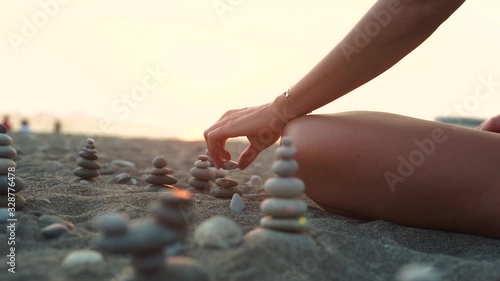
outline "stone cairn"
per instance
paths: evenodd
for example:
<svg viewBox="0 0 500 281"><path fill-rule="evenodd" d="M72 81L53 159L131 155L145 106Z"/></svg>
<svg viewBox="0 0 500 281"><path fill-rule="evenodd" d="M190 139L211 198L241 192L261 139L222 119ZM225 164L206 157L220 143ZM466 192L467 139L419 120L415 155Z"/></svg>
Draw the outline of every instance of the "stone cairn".
<svg viewBox="0 0 500 281"><path fill-rule="evenodd" d="M211 189L210 194L215 197L220 198L231 199L235 193L236 194L243 195L243 191L241 189L237 188L238 184L236 180L229 177L222 177L215 180L216 186L215 188Z"/></svg>
<svg viewBox="0 0 500 281"><path fill-rule="evenodd" d="M17 166L13 160L17 155L17 151L11 146L13 142L12 138L10 136L6 135L7 131L6 127L0 124L0 207L5 208L10 208L14 207L11 203L15 202L15 209L19 210L26 206L26 199L22 195L16 194L27 186L25 182L20 178L18 178L15 170ZM14 195L15 201L13 202L9 201L9 193Z"/></svg>
<svg viewBox="0 0 500 281"><path fill-rule="evenodd" d="M103 234L98 239L97 246L101 251L112 254L125 255L129 253L132 257L132 266L134 270L127 269L121 280L148 281L164 280L177 281L202 281L209 280L208 275L196 261L185 257L167 257L165 248L184 239L187 233L188 223L186 215L190 212L192 204L192 197L188 191L175 189L165 192L161 192L157 203L152 206L151 211L154 218L135 221L130 223L123 215L115 213L102 216L98 221L98 225Z"/></svg>
<svg viewBox="0 0 500 281"><path fill-rule="evenodd" d="M304 216L307 211L307 204L300 200L294 198L304 193L305 189L304 183L298 178L293 177L298 169L298 164L293 158L296 152L293 141L290 137L284 137L281 142L281 146L276 150L277 160L273 165L272 169L276 176L269 179L265 182L264 187L266 194L272 196L262 202L260 208L265 215L260 222L260 227L247 234L246 238L259 235L269 237L274 232L291 235L297 237L303 237L306 241L306 245L314 246L315 242L308 234L311 227L307 218Z"/></svg>
<svg viewBox="0 0 500 281"><path fill-rule="evenodd" d="M96 148L94 140L89 137L85 145L79 153L80 158L76 162L79 167L74 170L73 174L78 177L74 182L78 182L84 180L88 182L98 182L96 178L100 175L99 170L101 166L97 161L98 157Z"/></svg>
<svg viewBox="0 0 500 281"><path fill-rule="evenodd" d="M194 167L190 171L191 177L188 181L189 185L193 187L189 190L195 193L207 193L212 185L210 181L215 178L215 170L210 169L211 165L209 161L209 157L206 155L198 155L197 158L198 160L194 163Z"/></svg>
<svg viewBox="0 0 500 281"><path fill-rule="evenodd" d="M165 191L176 188L172 185L177 183L179 181L175 177L171 176L172 170L166 167L168 163L165 157L161 156L158 156L153 159L152 163L154 168L151 173L151 175L146 176L145 181L150 184L145 187L145 191L154 192L161 191Z"/></svg>

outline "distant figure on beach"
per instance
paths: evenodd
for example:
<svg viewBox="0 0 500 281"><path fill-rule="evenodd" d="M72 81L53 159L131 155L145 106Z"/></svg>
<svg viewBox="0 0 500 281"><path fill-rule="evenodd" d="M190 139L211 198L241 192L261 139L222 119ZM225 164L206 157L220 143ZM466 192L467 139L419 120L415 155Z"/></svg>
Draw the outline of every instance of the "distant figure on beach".
<svg viewBox="0 0 500 281"><path fill-rule="evenodd" d="M10 123L10 119L9 115L5 115L2 122L2 126L3 124L7 130L8 131L12 130L11 124Z"/></svg>
<svg viewBox="0 0 500 281"><path fill-rule="evenodd" d="M21 124L20 131L24 133L31 133L31 131L28 121L25 119L24 118L21 122Z"/></svg>
<svg viewBox="0 0 500 281"><path fill-rule="evenodd" d="M331 114L307 114L339 98L373 79L393 66L421 44L466 1L464 0L413 1L409 0L378 0L345 37L307 74L292 87L267 104L228 111L204 133L209 152L217 168L221 168L223 161L232 159L225 147L226 140L233 137L246 136L250 144L239 156L239 168L244 169L252 163L259 153L276 142L282 136L292 136L297 149L296 159L300 167L297 175L306 183L306 194L328 212L370 220L384 220L408 226L482 235L500 239L500 133L500 116L487 120L476 129L468 128L381 112L347 112ZM414 83L425 83L416 77ZM488 81L493 88L495 81ZM430 66L437 61L428 61ZM486 87L479 90L484 94Z"/></svg>
<svg viewBox="0 0 500 281"><path fill-rule="evenodd" d="M56 120L54 124L54 133L56 134L60 134L62 125L60 121L58 120Z"/></svg>

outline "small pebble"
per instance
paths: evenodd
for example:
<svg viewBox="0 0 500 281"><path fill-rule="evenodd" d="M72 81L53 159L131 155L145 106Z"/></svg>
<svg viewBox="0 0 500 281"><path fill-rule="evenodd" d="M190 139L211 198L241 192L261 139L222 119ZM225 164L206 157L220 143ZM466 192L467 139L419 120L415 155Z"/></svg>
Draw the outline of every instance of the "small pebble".
<svg viewBox="0 0 500 281"><path fill-rule="evenodd" d="M263 185L263 183L262 178L257 175L253 175L247 183L248 186L253 187L259 187Z"/></svg>
<svg viewBox="0 0 500 281"><path fill-rule="evenodd" d="M227 161L223 162L222 167L222 169L227 170L233 170L238 168L239 166L237 162L230 160L231 161Z"/></svg>
<svg viewBox="0 0 500 281"><path fill-rule="evenodd" d="M112 165L120 167L127 168L135 169L136 167L136 165L132 162L124 160L118 159L114 159L116 160L112 160L111 163Z"/></svg>
<svg viewBox="0 0 500 281"><path fill-rule="evenodd" d="M293 145L293 138L291 137L282 137L281 140L281 145L284 146L289 146Z"/></svg>
<svg viewBox="0 0 500 281"><path fill-rule="evenodd" d="M399 281L438 281L442 280L440 272L435 268L429 265L423 264L414 263L410 263L402 267L396 275L396 280Z"/></svg>
<svg viewBox="0 0 500 281"><path fill-rule="evenodd" d="M242 197L237 193L235 193L232 198L231 201L230 206L231 210L237 213L240 213L246 208L245 203Z"/></svg>
<svg viewBox="0 0 500 281"><path fill-rule="evenodd" d="M102 254L99 252L91 250L77 250L70 253L63 259L62 264L63 266L68 267L76 266L81 265L94 264L101 263L103 260Z"/></svg>
<svg viewBox="0 0 500 281"><path fill-rule="evenodd" d="M224 216L215 216L201 223L195 230L194 235L194 239L199 246L203 247L221 249L227 249L231 247L239 245L242 241L242 231L240 227L233 221Z"/></svg>
<svg viewBox="0 0 500 281"><path fill-rule="evenodd" d="M91 183L85 180L80 180L80 182L78 183L83 184L85 185Z"/></svg>
<svg viewBox="0 0 500 281"><path fill-rule="evenodd" d="M48 225L56 223L62 224L66 226L69 230L73 229L74 225L74 224L68 221L63 219L56 216L50 215L41 215L38 220L39 220L39 222L43 224Z"/></svg>
<svg viewBox="0 0 500 281"><path fill-rule="evenodd" d="M155 168L163 168L167 166L169 164L164 156L157 156L153 159L152 163Z"/></svg>
<svg viewBox="0 0 500 281"><path fill-rule="evenodd" d="M44 198L39 201L41 201L47 204L51 204L51 201L48 199Z"/></svg>
<svg viewBox="0 0 500 281"><path fill-rule="evenodd" d="M41 230L41 235L46 238L49 239L56 238L68 232L68 228L63 224L59 223L54 223L48 226L47 226Z"/></svg>
<svg viewBox="0 0 500 281"><path fill-rule="evenodd" d="M131 178L131 175L127 173L121 173L117 175L114 179L116 183L120 183L120 184L128 182Z"/></svg>

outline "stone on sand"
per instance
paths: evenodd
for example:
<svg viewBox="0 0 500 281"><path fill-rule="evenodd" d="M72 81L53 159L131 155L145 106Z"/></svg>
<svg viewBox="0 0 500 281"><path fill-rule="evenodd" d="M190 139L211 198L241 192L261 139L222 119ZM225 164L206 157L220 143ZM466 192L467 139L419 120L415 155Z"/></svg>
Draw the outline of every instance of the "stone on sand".
<svg viewBox="0 0 500 281"><path fill-rule="evenodd" d="M194 238L197 244L202 247L220 249L227 249L231 247L238 246L242 241L242 231L240 227L233 221L226 217L218 215L206 220L199 225L195 230L194 234Z"/></svg>
<svg viewBox="0 0 500 281"><path fill-rule="evenodd" d="M53 215L41 215L38 219L39 223L46 225L54 224L55 223L59 223L65 225L68 230L69 230L73 229L74 225L74 224L68 221Z"/></svg>
<svg viewBox="0 0 500 281"><path fill-rule="evenodd" d="M230 206L231 210L237 213L240 213L246 208L245 203L242 197L237 193L234 193L230 203Z"/></svg>
<svg viewBox="0 0 500 281"><path fill-rule="evenodd" d="M226 161L222 163L222 169L227 170L231 170L238 169L239 167L238 162L237 162L230 160L228 161Z"/></svg>
<svg viewBox="0 0 500 281"><path fill-rule="evenodd" d="M65 257L62 262L62 266L69 267L77 266L82 265L97 264L103 262L103 258L101 253L93 250L87 249L83 250L76 250L71 252L67 255Z"/></svg>
<svg viewBox="0 0 500 281"><path fill-rule="evenodd" d="M69 231L67 227L63 224L59 223L53 223L43 228L40 233L44 238L51 239L56 238L68 232Z"/></svg>
<svg viewBox="0 0 500 281"><path fill-rule="evenodd" d="M442 280L441 273L435 268L429 265L416 263L411 263L404 266L400 269L396 275L396 281L438 281Z"/></svg>
<svg viewBox="0 0 500 281"><path fill-rule="evenodd" d="M168 163L164 156L156 156L152 162L154 168L155 174L151 174L146 177L145 180L149 185L144 188L145 191L151 192L166 191L175 188L173 185L179 181L174 177L169 174L173 171L166 167ZM162 174L159 174L161 170Z"/></svg>
<svg viewBox="0 0 500 281"><path fill-rule="evenodd" d="M125 160L119 159L115 159L111 161L111 165L124 168L135 169L136 167L135 163Z"/></svg>
<svg viewBox="0 0 500 281"><path fill-rule="evenodd" d="M263 181L261 177L257 175L253 175L247 183L248 186L253 187L261 187L263 185Z"/></svg>

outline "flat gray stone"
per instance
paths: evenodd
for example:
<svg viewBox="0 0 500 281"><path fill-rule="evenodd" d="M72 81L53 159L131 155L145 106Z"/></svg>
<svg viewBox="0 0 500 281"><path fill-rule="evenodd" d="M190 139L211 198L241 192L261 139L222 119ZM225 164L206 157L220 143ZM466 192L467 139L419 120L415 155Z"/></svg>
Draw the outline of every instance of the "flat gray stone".
<svg viewBox="0 0 500 281"><path fill-rule="evenodd" d="M198 189L207 189L211 187L212 185L212 183L210 181L200 180L193 177L191 177L190 179L189 177L188 183L189 185Z"/></svg>
<svg viewBox="0 0 500 281"><path fill-rule="evenodd" d="M89 179L94 178L99 176L99 170L95 170L83 168L79 167L81 168L76 168L73 172L74 175L83 179Z"/></svg>
<svg viewBox="0 0 500 281"><path fill-rule="evenodd" d="M211 195L218 198L223 198L228 199L232 198L235 193L239 194L240 196L243 195L244 192L240 189L236 188L225 188L217 187L210 190L210 195Z"/></svg>
<svg viewBox="0 0 500 281"><path fill-rule="evenodd" d="M278 158L281 159L291 159L295 156L296 152L296 148L292 146L282 146L277 148L275 153Z"/></svg>
<svg viewBox="0 0 500 281"><path fill-rule="evenodd" d="M175 187L170 185L157 185L149 184L151 185L147 185L144 189L144 191L149 192L154 192L167 191L171 189L175 189Z"/></svg>
<svg viewBox="0 0 500 281"><path fill-rule="evenodd" d="M215 183L219 186L225 188L229 188L238 186L238 182L234 179L230 178L219 178L215 180Z"/></svg>
<svg viewBox="0 0 500 281"><path fill-rule="evenodd" d="M52 224L43 228L40 233L44 238L51 239L56 238L68 232L68 228L63 224L57 223L53 223L55 224Z"/></svg>
<svg viewBox="0 0 500 281"><path fill-rule="evenodd" d="M95 149L91 149L86 147L82 147L82 151L85 152L89 153L90 154L96 154L97 152L97 150Z"/></svg>
<svg viewBox="0 0 500 281"><path fill-rule="evenodd" d="M164 176L156 175L148 175L145 179L146 182L150 184L157 185L164 185L164 184L168 185L172 185L177 183L178 182L176 178L172 176L168 175L162 175Z"/></svg>
<svg viewBox="0 0 500 281"><path fill-rule="evenodd" d="M13 159L17 156L17 152L13 147L9 146L0 146L0 158L6 158Z"/></svg>
<svg viewBox="0 0 500 281"><path fill-rule="evenodd" d="M238 169L239 167L238 163L234 161L230 160L231 161L227 161L223 162L222 167L222 169L227 170L231 170Z"/></svg>
<svg viewBox="0 0 500 281"><path fill-rule="evenodd" d="M211 166L210 163L211 162L205 161L197 160L194 164L195 167L203 169L209 168Z"/></svg>
<svg viewBox="0 0 500 281"><path fill-rule="evenodd" d="M13 167L16 168L17 166L15 162L13 160L5 158L0 158L0 175L8 175L9 171L9 168Z"/></svg>
<svg viewBox="0 0 500 281"><path fill-rule="evenodd" d="M292 146L293 144L293 138L288 136L286 136L281 138L281 146Z"/></svg>
<svg viewBox="0 0 500 281"><path fill-rule="evenodd" d="M404 265L397 273L395 277L395 281L437 281L444 280L441 271L440 273L437 269L430 265L417 263L409 263L411 264Z"/></svg>
<svg viewBox="0 0 500 281"><path fill-rule="evenodd" d="M5 134L0 134L0 145L3 146L10 146L13 142L12 138L9 136Z"/></svg>
<svg viewBox="0 0 500 281"><path fill-rule="evenodd" d="M210 218L201 223L194 231L194 239L199 246L208 248L225 249L239 245L242 241L242 231L240 227L233 221L226 217L218 215Z"/></svg>
<svg viewBox="0 0 500 281"><path fill-rule="evenodd" d="M267 180L264 185L264 189L266 194L277 197L284 198L291 198L296 197L304 193L305 189L305 185L304 185L303 181L298 178L292 177L283 178L279 177L274 177Z"/></svg>
<svg viewBox="0 0 500 281"><path fill-rule="evenodd" d="M198 154L197 159L203 161L208 161L209 159L210 158L206 155L199 155Z"/></svg>
<svg viewBox="0 0 500 281"><path fill-rule="evenodd" d="M241 213L246 207L245 203L242 197L237 193L234 193L230 203L230 206L231 210L237 213Z"/></svg>
<svg viewBox="0 0 500 281"><path fill-rule="evenodd" d="M283 231L290 232L305 232L309 231L311 227L309 221L306 219L302 221L299 219L285 219L273 218L268 216L261 219L260 226L264 228Z"/></svg>
<svg viewBox="0 0 500 281"><path fill-rule="evenodd" d="M78 152L79 156L85 159L90 160L97 160L98 158L99 157L95 154L93 154L83 151Z"/></svg>
<svg viewBox="0 0 500 281"><path fill-rule="evenodd" d="M70 267L83 265L87 265L98 264L103 262L103 258L101 253L93 250L87 249L85 250L77 250L73 251L67 255L65 257L62 262L62 266L66 267Z"/></svg>
<svg viewBox="0 0 500 281"><path fill-rule="evenodd" d="M153 168L155 169L151 170L151 174L156 175L165 175L170 174L172 173L172 169L168 168Z"/></svg>
<svg viewBox="0 0 500 281"><path fill-rule="evenodd" d="M68 230L69 230L73 229L74 225L74 224L68 221L63 219L56 216L50 215L41 215L38 220L40 224L49 225L56 223L62 224L65 225Z"/></svg>
<svg viewBox="0 0 500 281"><path fill-rule="evenodd" d="M125 234L128 230L128 226L129 220L128 216L126 214L118 213L109 213L98 217L97 221L97 225L106 235L111 236L117 236Z"/></svg>
<svg viewBox="0 0 500 281"><path fill-rule="evenodd" d="M135 169L136 167L136 165L132 162L124 160L118 159L114 159L116 160L112 160L111 163L112 165L125 168Z"/></svg>
<svg viewBox="0 0 500 281"><path fill-rule="evenodd" d="M91 149L96 149L96 146L93 144L89 144L87 143L84 147Z"/></svg>
<svg viewBox="0 0 500 281"><path fill-rule="evenodd" d="M126 173L120 173L114 177L114 181L117 183L121 184L129 182L132 178L132 176L130 174Z"/></svg>
<svg viewBox="0 0 500 281"><path fill-rule="evenodd" d="M15 211L20 210L26 206L27 204L26 199L24 196L17 194L15 194L14 197L15 207ZM13 203L7 199L9 199L8 195L0 195L0 208L11 208L12 206L13 205L8 203Z"/></svg>
<svg viewBox="0 0 500 281"><path fill-rule="evenodd" d="M211 180L215 178L215 173L210 169L202 169L195 167L194 167L190 170L190 174L194 177L201 180Z"/></svg>
<svg viewBox="0 0 500 281"><path fill-rule="evenodd" d="M28 186L27 185L21 178L15 177L13 181L13 186L9 186L12 185L12 181L9 180L8 175L2 175L4 176L0 176L0 194L5 195L9 193L9 188L11 188L10 192L12 193L16 193L26 188ZM13 189L14 191L11 190Z"/></svg>
<svg viewBox="0 0 500 281"><path fill-rule="evenodd" d="M164 156L157 156L153 159L152 163L155 168L163 168L167 166L169 164Z"/></svg>
<svg viewBox="0 0 500 281"><path fill-rule="evenodd" d="M281 177L290 177L294 176L298 169L298 165L296 161L292 159L287 159L289 160L281 160L275 161L272 167L273 172L277 175Z"/></svg>
<svg viewBox="0 0 500 281"><path fill-rule="evenodd" d="M269 198L264 200L261 204L260 208L263 213L270 216L274 218L296 218L306 213L307 211L307 204L300 200L292 199L273 198Z"/></svg>
<svg viewBox="0 0 500 281"><path fill-rule="evenodd" d="M97 161L85 159L83 158L79 158L76 162L79 167L95 170L99 170L101 167L101 166Z"/></svg>

